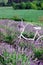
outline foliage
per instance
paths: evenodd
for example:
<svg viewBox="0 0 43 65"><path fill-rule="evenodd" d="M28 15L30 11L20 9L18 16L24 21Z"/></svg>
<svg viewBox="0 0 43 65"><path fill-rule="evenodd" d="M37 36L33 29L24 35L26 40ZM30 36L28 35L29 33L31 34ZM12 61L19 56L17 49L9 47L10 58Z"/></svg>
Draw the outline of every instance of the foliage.
<svg viewBox="0 0 43 65"><path fill-rule="evenodd" d="M38 58L39 60L43 60L43 49L35 49L34 54L35 58Z"/></svg>
<svg viewBox="0 0 43 65"><path fill-rule="evenodd" d="M20 4L20 8L23 9L27 8L26 7L26 3L25 2L21 2Z"/></svg>
<svg viewBox="0 0 43 65"><path fill-rule="evenodd" d="M28 46L28 45L22 42L20 42L19 46L22 48L27 48Z"/></svg>
<svg viewBox="0 0 43 65"><path fill-rule="evenodd" d="M3 1L5 4L6 5L8 1L9 0L3 0Z"/></svg>
<svg viewBox="0 0 43 65"><path fill-rule="evenodd" d="M0 42L5 42L12 45L14 40L16 37L16 32L13 33L12 29L10 29L10 28L6 26L6 33L5 31L1 32L0 30ZM3 30L4 30L4 29L3 28Z"/></svg>
<svg viewBox="0 0 43 65"><path fill-rule="evenodd" d="M27 38L33 38L34 37L34 33L32 32L29 33L29 34L26 32L24 32L23 35Z"/></svg>
<svg viewBox="0 0 43 65"><path fill-rule="evenodd" d="M16 21L21 21L21 18L18 16L14 16L12 19Z"/></svg>
<svg viewBox="0 0 43 65"><path fill-rule="evenodd" d="M13 2L12 5L13 8L16 9L25 9L26 7L26 3L22 2L21 3L17 3Z"/></svg>
<svg viewBox="0 0 43 65"><path fill-rule="evenodd" d="M26 9L31 9L31 4L30 3L32 2L26 2Z"/></svg>
<svg viewBox="0 0 43 65"><path fill-rule="evenodd" d="M13 8L16 9L16 3L13 2L12 5Z"/></svg>
<svg viewBox="0 0 43 65"><path fill-rule="evenodd" d="M3 57L0 55L0 64L3 65L1 64L6 65L6 63ZM4 61L4 62L3 63L3 61Z"/></svg>
<svg viewBox="0 0 43 65"><path fill-rule="evenodd" d="M40 2L39 0L27 1L25 3L25 0L24 1L18 0L17 2L12 0L8 1L9 0L0 0L0 6L11 6L15 9L39 9L40 10L41 9L42 11L43 7L43 1L41 0Z"/></svg>
<svg viewBox="0 0 43 65"><path fill-rule="evenodd" d="M20 3L17 3L16 5L16 9L20 9Z"/></svg>
<svg viewBox="0 0 43 65"><path fill-rule="evenodd" d="M23 35L24 36L27 38L29 38L28 34L26 33L28 32L24 32Z"/></svg>
<svg viewBox="0 0 43 65"><path fill-rule="evenodd" d="M41 8L43 11L43 1L41 4Z"/></svg>
<svg viewBox="0 0 43 65"><path fill-rule="evenodd" d="M35 33L34 32L30 32L29 34L26 32L24 32L23 35L27 38L32 38L33 40ZM34 41L36 41L38 37L39 36L36 36Z"/></svg>
<svg viewBox="0 0 43 65"><path fill-rule="evenodd" d="M21 20L25 21L26 20L22 18L16 15L17 16L14 16L10 19L17 21L21 21Z"/></svg>
<svg viewBox="0 0 43 65"><path fill-rule="evenodd" d="M4 36L3 32L0 31L0 42L4 41L5 36Z"/></svg>
<svg viewBox="0 0 43 65"><path fill-rule="evenodd" d="M9 44L13 44L14 34L13 37L10 33L9 35L7 34L4 39L4 42L7 42Z"/></svg>
<svg viewBox="0 0 43 65"><path fill-rule="evenodd" d="M31 4L31 8L33 9L37 9L38 8L34 2L31 2L33 3L29 3Z"/></svg>
<svg viewBox="0 0 43 65"><path fill-rule="evenodd" d="M15 8L18 9L31 9L42 10L43 8L43 2L39 1L33 1L31 2L26 2L16 3L14 4L13 2L13 5L12 5L15 10ZM14 5L16 4L16 6Z"/></svg>
<svg viewBox="0 0 43 65"><path fill-rule="evenodd" d="M29 58L25 54L16 53L15 51L13 54L11 54L5 51L4 51L3 55L1 56L0 61L2 61L4 57L4 60L2 64L4 63L4 65L7 64L7 65L17 65L19 63L23 65L27 62L27 64L30 64ZM3 58L2 57L3 56ZM2 58L2 59L1 59ZM28 62L27 62L28 61Z"/></svg>
<svg viewBox="0 0 43 65"><path fill-rule="evenodd" d="M34 37L34 33L32 32L29 33L29 38L33 38Z"/></svg>
<svg viewBox="0 0 43 65"><path fill-rule="evenodd" d="M8 1L9 0L0 0L0 6L3 6L7 5Z"/></svg>

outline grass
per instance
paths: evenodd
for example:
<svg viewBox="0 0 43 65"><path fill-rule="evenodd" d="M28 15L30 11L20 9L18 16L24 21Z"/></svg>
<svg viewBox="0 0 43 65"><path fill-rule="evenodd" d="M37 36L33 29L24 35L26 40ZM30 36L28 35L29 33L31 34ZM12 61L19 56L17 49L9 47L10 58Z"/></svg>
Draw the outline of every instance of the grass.
<svg viewBox="0 0 43 65"><path fill-rule="evenodd" d="M31 22L31 23L39 25L43 25L43 22L40 21L39 23L39 18L42 17L43 17L43 10L15 10L11 7L0 7L0 20L2 18L6 18L10 19L14 17L15 16L17 16L26 20L27 21Z"/></svg>

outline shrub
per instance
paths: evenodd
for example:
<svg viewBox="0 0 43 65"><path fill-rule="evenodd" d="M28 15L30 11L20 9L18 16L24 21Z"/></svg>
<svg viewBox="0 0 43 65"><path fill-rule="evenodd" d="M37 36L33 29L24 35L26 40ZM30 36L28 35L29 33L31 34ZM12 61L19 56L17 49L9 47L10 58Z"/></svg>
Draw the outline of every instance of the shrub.
<svg viewBox="0 0 43 65"><path fill-rule="evenodd" d="M26 7L26 3L25 2L21 2L20 4L20 8L23 9L27 8Z"/></svg>
<svg viewBox="0 0 43 65"><path fill-rule="evenodd" d="M14 16L12 19L16 21L21 21L21 18L18 16Z"/></svg>
<svg viewBox="0 0 43 65"><path fill-rule="evenodd" d="M26 32L24 32L23 35L27 38L33 38L34 37L34 33L32 32L29 33L29 34Z"/></svg>
<svg viewBox="0 0 43 65"><path fill-rule="evenodd" d="M12 6L14 9L20 9L20 3L14 3L13 1Z"/></svg>
<svg viewBox="0 0 43 65"><path fill-rule="evenodd" d="M20 9L20 3L17 3L16 5L16 9Z"/></svg>
<svg viewBox="0 0 43 65"><path fill-rule="evenodd" d="M34 32L30 32L29 34L26 32L24 32L23 35L27 38L34 38L34 34L35 36ZM34 40L35 42L37 40L38 36L36 36Z"/></svg>
<svg viewBox="0 0 43 65"><path fill-rule="evenodd" d="M6 63L3 56L0 55L0 65L6 65Z"/></svg>
<svg viewBox="0 0 43 65"><path fill-rule="evenodd" d="M21 21L21 20L25 21L25 19L18 16L12 16L14 17L10 19L17 21Z"/></svg>
<svg viewBox="0 0 43 65"><path fill-rule="evenodd" d="M38 60L43 60L43 49L35 49L34 53L34 57L40 59Z"/></svg>
<svg viewBox="0 0 43 65"><path fill-rule="evenodd" d="M31 9L31 7L30 2L26 2L26 9Z"/></svg>
<svg viewBox="0 0 43 65"><path fill-rule="evenodd" d="M20 64L20 65L22 64L22 65L25 65L26 62L27 62L27 64L30 64L29 58L25 54L16 53L15 51L13 54L11 54L7 52L5 50L3 54L3 58L2 58L2 56L1 56L2 59L0 59L0 61L2 61L2 65L4 63L4 65L17 65ZM2 61L4 57L4 61ZM28 61L28 62L27 62Z"/></svg>
<svg viewBox="0 0 43 65"><path fill-rule="evenodd" d="M16 9L16 3L13 2L12 5L13 8Z"/></svg>
<svg viewBox="0 0 43 65"><path fill-rule="evenodd" d="M41 6L41 2L39 1L38 3L38 0L36 5L39 7Z"/></svg>
<svg viewBox="0 0 43 65"><path fill-rule="evenodd" d="M0 31L0 42L4 41L5 35L4 37L4 33Z"/></svg>
<svg viewBox="0 0 43 65"><path fill-rule="evenodd" d="M1 1L0 6L5 6L5 4L6 3L2 2Z"/></svg>
<svg viewBox="0 0 43 65"><path fill-rule="evenodd" d="M41 2L41 8L43 11L43 2Z"/></svg>
<svg viewBox="0 0 43 65"><path fill-rule="evenodd" d="M10 44L14 43L13 42L14 37L13 36L9 34L8 36L8 33L5 37L4 42L6 42Z"/></svg>
<svg viewBox="0 0 43 65"><path fill-rule="evenodd" d="M43 2L39 1L34 1L30 2L31 1L27 2L15 3L13 1L12 6L14 9L39 9L37 10L43 9Z"/></svg>
<svg viewBox="0 0 43 65"><path fill-rule="evenodd" d="M37 7L35 3L31 2L30 5L31 3L31 9L37 9Z"/></svg>
<svg viewBox="0 0 43 65"><path fill-rule="evenodd" d="M34 37L34 33L32 32L29 33L29 38L33 38Z"/></svg>
<svg viewBox="0 0 43 65"><path fill-rule="evenodd" d="M28 34L26 33L28 32L23 32L23 36L26 36L24 37L29 38Z"/></svg>
<svg viewBox="0 0 43 65"><path fill-rule="evenodd" d="M13 29L10 29L10 28L6 26L6 30L5 30L1 32L0 30L0 42L7 42L9 44L13 44L13 41L16 37L16 33L11 30ZM2 30L3 30L3 29L2 28Z"/></svg>
<svg viewBox="0 0 43 65"><path fill-rule="evenodd" d="M15 31L13 34L12 29L11 31L9 27L5 30L7 30L4 40L4 42L7 42L8 44L13 45L14 43L13 42L16 37Z"/></svg>
<svg viewBox="0 0 43 65"><path fill-rule="evenodd" d="M27 48L28 46L28 45L22 42L20 42L19 46L22 48Z"/></svg>
<svg viewBox="0 0 43 65"><path fill-rule="evenodd" d="M38 8L38 10L41 10L41 2L40 1L36 3L38 4L36 4Z"/></svg>
<svg viewBox="0 0 43 65"><path fill-rule="evenodd" d="M25 9L26 7L26 6L25 2L18 3L14 3L13 1L12 6L14 9Z"/></svg>

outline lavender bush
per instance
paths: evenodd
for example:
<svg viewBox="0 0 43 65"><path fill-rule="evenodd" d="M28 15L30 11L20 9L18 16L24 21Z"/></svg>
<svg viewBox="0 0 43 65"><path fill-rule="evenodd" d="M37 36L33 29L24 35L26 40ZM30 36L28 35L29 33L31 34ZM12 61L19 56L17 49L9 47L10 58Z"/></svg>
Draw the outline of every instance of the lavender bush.
<svg viewBox="0 0 43 65"><path fill-rule="evenodd" d="M13 54L7 53L9 52L4 51L3 56L2 54L0 61L1 61L3 65L7 64L5 65L20 65L18 64L23 65L27 65L25 64L29 65L30 63L29 58L24 54L16 53L15 51ZM4 58L4 61L3 60ZM3 62L2 62L2 61L3 61Z"/></svg>

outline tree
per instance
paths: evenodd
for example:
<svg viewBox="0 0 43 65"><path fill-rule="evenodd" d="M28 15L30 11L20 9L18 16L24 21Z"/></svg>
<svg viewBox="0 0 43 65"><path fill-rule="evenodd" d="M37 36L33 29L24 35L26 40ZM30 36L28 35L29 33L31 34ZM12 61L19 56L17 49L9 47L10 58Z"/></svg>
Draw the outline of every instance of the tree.
<svg viewBox="0 0 43 65"><path fill-rule="evenodd" d="M4 3L6 5L8 1L9 0L0 0L0 3Z"/></svg>
<svg viewBox="0 0 43 65"><path fill-rule="evenodd" d="M8 1L9 0L3 0L3 1L5 4L6 5Z"/></svg>

